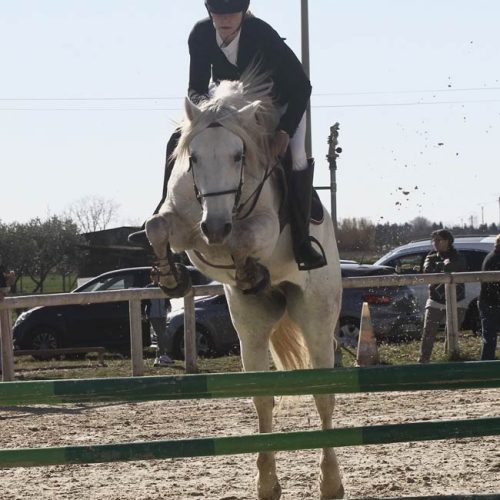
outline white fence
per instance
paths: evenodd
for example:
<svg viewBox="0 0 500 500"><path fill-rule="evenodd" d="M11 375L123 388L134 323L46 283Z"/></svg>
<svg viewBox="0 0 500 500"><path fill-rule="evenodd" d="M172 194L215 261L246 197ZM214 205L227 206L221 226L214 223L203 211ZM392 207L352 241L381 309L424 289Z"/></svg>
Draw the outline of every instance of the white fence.
<svg viewBox="0 0 500 500"><path fill-rule="evenodd" d="M14 381L14 365L11 314L13 309L41 306L100 303L106 302L129 301L132 376L142 376L144 372L141 315L141 300L164 298L164 293L160 289L142 288L112 291L73 293L6 297L0 304L0 327L2 359L2 381ZM455 357L459 354L458 345L458 329L456 291L456 283L475 283L489 281L500 282L500 270L489 272L479 272L440 274L392 275L346 278L342 280L343 287L347 288L434 284L445 283L447 302L447 319L448 353L450 357ZM222 285L195 286L184 299L185 321L185 373L193 373L197 371L197 360L194 297L219 294L223 293Z"/></svg>

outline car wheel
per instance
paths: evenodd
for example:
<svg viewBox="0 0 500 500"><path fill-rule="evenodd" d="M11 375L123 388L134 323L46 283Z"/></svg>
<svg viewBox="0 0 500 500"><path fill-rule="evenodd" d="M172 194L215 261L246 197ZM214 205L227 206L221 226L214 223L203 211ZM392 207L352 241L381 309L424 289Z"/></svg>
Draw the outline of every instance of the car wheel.
<svg viewBox="0 0 500 500"><path fill-rule="evenodd" d="M342 346L349 347L356 347L358 343L358 339L360 331L358 319L347 317L349 318L340 318L340 326L338 334L338 338Z"/></svg>
<svg viewBox="0 0 500 500"><path fill-rule="evenodd" d="M35 350L46 350L55 349L59 347L59 341L58 334L54 328L50 327L41 326L34 329L30 336L30 344L29 348ZM54 356L46 355L34 355L33 358L40 360L44 360L52 358Z"/></svg>
<svg viewBox="0 0 500 500"><path fill-rule="evenodd" d="M198 357L212 357L215 353L215 347L208 331L204 328L196 324L197 351ZM176 359L185 359L184 338L184 331L182 327L176 332L173 348L173 354Z"/></svg>

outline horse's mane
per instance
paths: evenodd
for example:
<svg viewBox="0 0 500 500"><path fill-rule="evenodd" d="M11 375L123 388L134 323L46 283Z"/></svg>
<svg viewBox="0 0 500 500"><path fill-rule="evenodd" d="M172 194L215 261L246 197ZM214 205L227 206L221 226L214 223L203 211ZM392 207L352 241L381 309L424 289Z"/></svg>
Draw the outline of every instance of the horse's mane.
<svg viewBox="0 0 500 500"><path fill-rule="evenodd" d="M275 131L278 119L278 112L274 104L272 96L272 82L268 74L260 71L258 65L253 65L245 71L239 81L223 81L212 89L208 99L204 101L198 106L202 113L192 121L184 119L180 126L181 136L173 156L179 158L187 155L190 142L198 134L204 130L213 122L217 122L242 139L246 147L246 155L248 163L264 165L269 152L269 138ZM257 101L259 102L258 109L252 120L242 122L238 110Z"/></svg>

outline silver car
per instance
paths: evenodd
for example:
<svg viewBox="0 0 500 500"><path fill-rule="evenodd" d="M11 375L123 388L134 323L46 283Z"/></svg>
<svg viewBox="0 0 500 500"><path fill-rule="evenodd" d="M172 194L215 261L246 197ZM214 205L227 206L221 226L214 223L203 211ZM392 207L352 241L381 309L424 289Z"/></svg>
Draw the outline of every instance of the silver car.
<svg viewBox="0 0 500 500"><path fill-rule="evenodd" d="M423 272L423 266L426 255L433 249L430 239L414 241L394 249L379 259L375 264L391 266L400 274L418 274ZM454 246L465 258L468 271L480 271L482 263L485 257L494 247L495 236L457 236L454 241ZM465 330L480 331L480 323L477 305L477 300L480 289L480 283L466 283L465 292L467 304L467 312L461 328ZM428 295L428 285L419 285L413 287L415 294L423 312Z"/></svg>

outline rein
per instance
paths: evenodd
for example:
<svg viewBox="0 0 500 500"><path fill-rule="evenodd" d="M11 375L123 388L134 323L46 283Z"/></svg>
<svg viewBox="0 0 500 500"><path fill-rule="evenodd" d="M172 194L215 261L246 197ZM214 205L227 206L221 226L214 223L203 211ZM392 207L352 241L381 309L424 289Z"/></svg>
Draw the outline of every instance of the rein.
<svg viewBox="0 0 500 500"><path fill-rule="evenodd" d="M246 201L239 205L236 210L237 218L239 220L243 220L247 218L253 211L257 203L263 188L266 181L273 173L281 162L281 158L278 158L275 164L269 169L269 164L267 164L265 173L263 178L256 188L249 196ZM243 216L239 216L242 211L252 198L255 198L249 209Z"/></svg>
<svg viewBox="0 0 500 500"><path fill-rule="evenodd" d="M189 158L189 169L191 170L193 178L193 184L197 200L201 204L203 198L221 196L229 194L236 194L233 212L236 216L237 220L245 220L254 210L266 181L273 173L281 162L281 158L278 158L275 164L271 167L267 164L263 179L259 183L255 189L244 202L240 204L240 202L244 180L245 152L245 147L242 155L240 169L240 179L237 188L221 191L217 191L206 193L201 193L196 184L194 173L193 161L191 155ZM211 122L207 128L212 128L223 127L223 125L218 122ZM246 213L242 216L241 213L247 205L252 199L253 197L253 201Z"/></svg>

